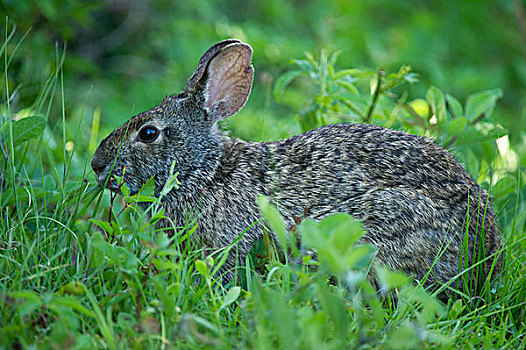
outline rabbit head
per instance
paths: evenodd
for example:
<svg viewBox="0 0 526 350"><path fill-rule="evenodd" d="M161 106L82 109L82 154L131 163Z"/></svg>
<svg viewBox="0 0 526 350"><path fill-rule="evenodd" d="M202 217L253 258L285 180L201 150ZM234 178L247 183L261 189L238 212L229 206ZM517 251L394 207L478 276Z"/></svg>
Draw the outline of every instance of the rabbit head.
<svg viewBox="0 0 526 350"><path fill-rule="evenodd" d="M182 92L164 99L160 105L133 117L103 140L95 153L91 162L97 181L113 190L117 190L117 182L110 179L115 176L122 177L132 192L137 192L145 182L154 176L157 190L161 189L168 177L170 168L173 162L185 186L192 186L192 181L203 180L210 176L218 165L221 152L221 135L217 129L217 122L234 114L243 107L250 93L254 72L251 62L252 50L250 46L237 40L225 40L214 45L202 56L196 69Z"/></svg>

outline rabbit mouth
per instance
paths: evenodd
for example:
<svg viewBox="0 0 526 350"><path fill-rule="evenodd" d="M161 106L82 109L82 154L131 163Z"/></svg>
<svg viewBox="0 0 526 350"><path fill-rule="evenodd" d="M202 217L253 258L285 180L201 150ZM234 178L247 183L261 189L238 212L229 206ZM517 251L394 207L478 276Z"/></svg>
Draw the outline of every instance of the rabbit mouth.
<svg viewBox="0 0 526 350"><path fill-rule="evenodd" d="M124 192L132 196L138 193L141 186L137 184L133 175L131 171L125 167L121 176L121 172L117 169L110 170L106 169L99 172L95 170L95 178L98 184L103 188L108 189L112 192L118 194L123 195L122 189L125 184L128 190Z"/></svg>
<svg viewBox="0 0 526 350"><path fill-rule="evenodd" d="M112 175L109 179L108 176L97 176L97 181L100 186L104 188L108 189L113 192L120 192L120 188L122 187L122 183L124 183L124 180L120 185L119 182Z"/></svg>
<svg viewBox="0 0 526 350"><path fill-rule="evenodd" d="M111 176L106 187L107 188L114 193L124 196L122 189L124 185L128 196L133 196L139 193L141 188L141 184L133 180L131 174L128 174L125 178L119 177Z"/></svg>
<svg viewBox="0 0 526 350"><path fill-rule="evenodd" d="M125 178L121 178L113 176L114 175L109 176L106 174L98 174L97 179L96 179L99 184L101 187L106 188L115 193L122 194L121 188L125 184L129 187L131 192L132 185L129 181L129 177Z"/></svg>

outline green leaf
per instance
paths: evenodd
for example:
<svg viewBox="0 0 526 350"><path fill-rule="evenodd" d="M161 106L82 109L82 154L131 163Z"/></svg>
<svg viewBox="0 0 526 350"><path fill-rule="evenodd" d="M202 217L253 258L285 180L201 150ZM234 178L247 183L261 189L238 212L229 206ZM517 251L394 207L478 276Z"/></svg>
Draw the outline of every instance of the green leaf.
<svg viewBox="0 0 526 350"><path fill-rule="evenodd" d="M350 77L357 75L363 72L360 71L362 70L356 69L344 69L337 71L334 75L334 79L337 80L341 79L341 78L349 76Z"/></svg>
<svg viewBox="0 0 526 350"><path fill-rule="evenodd" d="M356 95L359 95L359 93L355 85L349 81L339 80L337 82L337 86L338 85L342 87Z"/></svg>
<svg viewBox="0 0 526 350"><path fill-rule="evenodd" d="M408 82L409 83L415 83L419 82L419 77L418 73L416 73L410 72L412 73L408 73L404 76L404 80Z"/></svg>
<svg viewBox="0 0 526 350"><path fill-rule="evenodd" d="M166 218L165 213L164 207L163 209L162 209L155 213L156 214L152 216L148 223L149 225L153 225L154 224L158 221L164 218Z"/></svg>
<svg viewBox="0 0 526 350"><path fill-rule="evenodd" d="M23 142L27 141L31 139L35 139L39 137L45 129L46 121L43 117L34 115L35 116L29 116L13 122L13 132L14 144L17 145ZM6 123L4 127L9 127Z"/></svg>
<svg viewBox="0 0 526 350"><path fill-rule="evenodd" d="M325 310L327 314L333 323L336 330L343 338L348 331L349 325L348 314L346 310L345 304L341 297L334 293L331 293L329 289L324 285L320 283L318 286L318 293L323 310Z"/></svg>
<svg viewBox="0 0 526 350"><path fill-rule="evenodd" d="M175 308L175 299L169 292L166 287L165 281L162 277L151 278L151 282L155 288L158 296L161 302L162 307L168 315L173 315L176 313Z"/></svg>
<svg viewBox="0 0 526 350"><path fill-rule="evenodd" d="M345 265L347 268L360 269L366 268L370 260L372 255L375 251L374 247L370 245L365 244L363 245L357 245L342 254L343 256Z"/></svg>
<svg viewBox="0 0 526 350"><path fill-rule="evenodd" d="M361 227L361 223L355 220L349 214L336 214L326 218L319 222L309 219L304 220L298 228L301 235L302 244L308 249L313 248L317 250L320 262L325 262L331 273L342 276L346 274L349 270L364 268L368 263L371 257L374 252L374 248L368 245L355 245L365 232Z"/></svg>
<svg viewBox="0 0 526 350"><path fill-rule="evenodd" d="M463 116L463 108L461 103L454 97L452 95L446 94L446 100L450 111L453 115L453 117L457 118Z"/></svg>
<svg viewBox="0 0 526 350"><path fill-rule="evenodd" d="M130 203L151 203L156 201L157 199L154 197L144 195L140 194L137 194L137 195L125 197L124 200L125 202Z"/></svg>
<svg viewBox="0 0 526 350"><path fill-rule="evenodd" d="M426 120L429 113L429 103L422 99L416 99L414 100L413 100L408 103L408 107L412 108L412 110L405 108L410 114L414 116L414 113L418 114L415 117L419 118L417 119L426 118Z"/></svg>
<svg viewBox="0 0 526 350"><path fill-rule="evenodd" d="M158 244L159 248L164 249L169 248L171 243L171 240L168 235L165 231L162 231L157 234L157 246Z"/></svg>
<svg viewBox="0 0 526 350"><path fill-rule="evenodd" d="M501 178L494 184L493 191L493 195L497 198L505 198L505 196L512 194L516 194L517 190L517 181L515 177L513 176L508 175Z"/></svg>
<svg viewBox="0 0 526 350"><path fill-rule="evenodd" d="M22 318L29 314L41 305L42 301L40 296L33 292L29 291L21 291L19 292L9 292L8 294L11 298L16 299L23 299L23 302L16 302L16 307L19 313Z"/></svg>
<svg viewBox="0 0 526 350"><path fill-rule="evenodd" d="M317 70L318 66L318 64L316 60L313 55L309 53L305 53L306 57L306 59L305 60L293 59L292 62L303 72L309 73Z"/></svg>
<svg viewBox="0 0 526 350"><path fill-rule="evenodd" d="M21 203L31 203L31 195L27 187L18 187L16 190L16 198L15 196L15 192L12 187L8 187L2 195L1 198L2 199L1 203L3 207L14 205ZM35 192L39 190L37 188L34 188ZM42 192L39 191L40 193L44 193Z"/></svg>
<svg viewBox="0 0 526 350"><path fill-rule="evenodd" d="M401 288L399 287L409 284L410 280L404 273L397 271L393 271L388 268L384 266L382 266L377 269L377 274L378 280L383 289L390 290L396 288Z"/></svg>
<svg viewBox="0 0 526 350"><path fill-rule="evenodd" d="M316 113L318 105L317 103L311 103L309 102L306 108L300 110L299 115L299 121L301 126L302 132L308 131L320 126L318 122L318 117L317 119Z"/></svg>
<svg viewBox="0 0 526 350"><path fill-rule="evenodd" d="M109 222L97 219L90 219L91 222L95 224L100 228L104 230L105 232L109 234L113 234L114 232L113 227Z"/></svg>
<svg viewBox="0 0 526 350"><path fill-rule="evenodd" d="M276 81L274 85L273 93L276 100L278 102L285 89L290 83L292 80L299 76L304 75L304 72L300 71L290 71L281 75Z"/></svg>
<svg viewBox="0 0 526 350"><path fill-rule="evenodd" d="M161 190L159 198L163 198L165 196L171 191L174 189L179 189L180 182L177 178L177 177L179 173L175 171L175 167L176 163L174 160L171 165L168 179L166 180L165 184Z"/></svg>
<svg viewBox="0 0 526 350"><path fill-rule="evenodd" d="M234 286L227 292L218 311L219 311L236 301L240 294L241 288L238 286Z"/></svg>
<svg viewBox="0 0 526 350"><path fill-rule="evenodd" d="M417 317L424 323L428 323L432 321L437 316L443 316L446 312L444 305L437 300L434 296L429 293L421 286L416 286L409 284L404 286L400 291L399 295L401 300L407 301L409 303L420 303L421 307L420 312L417 313Z"/></svg>
<svg viewBox="0 0 526 350"><path fill-rule="evenodd" d="M213 332L214 338L217 338L217 333L219 332L218 327L213 324L206 319L202 317L192 314L184 314L181 318L179 322L183 330L187 328L187 334L191 335L199 333L193 329L207 330ZM192 332L188 332L188 329L192 329ZM201 340L207 337L202 337Z"/></svg>
<svg viewBox="0 0 526 350"><path fill-rule="evenodd" d="M335 65L339 55L342 53L342 50L335 50L335 51L331 53L328 60L328 64L329 66L333 66Z"/></svg>
<svg viewBox="0 0 526 350"><path fill-rule="evenodd" d="M458 299L452 304L449 310L448 315L451 319L455 319L459 317L462 313L465 308L462 299Z"/></svg>
<svg viewBox="0 0 526 350"><path fill-rule="evenodd" d="M83 284L77 281L71 281L66 284L61 287L60 286L59 293L62 294L68 294L77 295L84 294L85 292L85 288Z"/></svg>
<svg viewBox="0 0 526 350"><path fill-rule="evenodd" d="M501 89L492 89L478 92L469 96L466 105L466 115L469 121L471 122L478 118L483 114L487 117L491 116L496 105L497 100L501 98L503 94Z"/></svg>
<svg viewBox="0 0 526 350"><path fill-rule="evenodd" d="M153 175L152 177L144 183L139 191L139 192L141 196L150 197L154 197L155 195L155 180Z"/></svg>
<svg viewBox="0 0 526 350"><path fill-rule="evenodd" d="M452 120L446 125L446 131L447 135L452 136L459 133L463 131L466 126L468 122L468 120L464 117L460 117Z"/></svg>
<svg viewBox="0 0 526 350"><path fill-rule="evenodd" d="M426 99L430 105L432 109L433 113L437 119L439 125L446 121L446 107L444 95L442 91L435 86L431 86L427 91L426 95Z"/></svg>
<svg viewBox="0 0 526 350"><path fill-rule="evenodd" d="M89 317L95 317L95 314L90 310L83 306L76 298L69 296L63 296L61 297L55 297L51 303L49 303L49 306L65 306L71 309L79 312ZM86 289L84 286L82 284L83 288L82 287L84 293Z"/></svg>
<svg viewBox="0 0 526 350"><path fill-rule="evenodd" d="M208 268L205 262L201 260L197 260L195 263L196 270L202 275L206 277L207 275L208 277Z"/></svg>
<svg viewBox="0 0 526 350"><path fill-rule="evenodd" d="M261 214L266 223L270 226L270 229L275 233L278 240L282 248L286 251L288 246L288 242L287 231L285 225L281 216L277 208L269 202L268 196L259 195L257 199L258 206Z"/></svg>
<svg viewBox="0 0 526 350"><path fill-rule="evenodd" d="M119 187L124 197L125 202L130 195L130 190L127 183L125 181L123 184L117 177L116 180L117 181L119 185L122 183L122 186Z"/></svg>
<svg viewBox="0 0 526 350"><path fill-rule="evenodd" d="M393 349L412 349L423 348L421 343L416 329L413 324L406 320L399 327L394 329L388 336L387 341L388 348Z"/></svg>
<svg viewBox="0 0 526 350"><path fill-rule="evenodd" d="M106 258L110 264L117 267L124 272L130 274L136 274L138 261L134 255L123 247L111 245L104 240L100 232L97 232L92 235L89 245L93 248L95 258L93 263L97 265Z"/></svg>

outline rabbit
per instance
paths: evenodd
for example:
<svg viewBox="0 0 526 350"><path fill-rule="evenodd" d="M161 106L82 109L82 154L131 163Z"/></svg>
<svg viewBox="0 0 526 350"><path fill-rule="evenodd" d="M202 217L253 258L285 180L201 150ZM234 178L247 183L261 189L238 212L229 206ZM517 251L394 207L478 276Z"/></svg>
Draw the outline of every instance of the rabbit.
<svg viewBox="0 0 526 350"><path fill-rule="evenodd" d="M335 213L347 213L361 222L366 233L359 242L373 245L377 250L375 263L405 272L420 281L432 269L424 285L440 285L458 275L463 243L468 238L468 266L475 264L479 246L484 246L484 256L497 255L501 242L495 216L489 204L488 193L480 187L450 153L438 146L430 139L373 125L348 123L328 125L276 142L248 142L227 136L218 129L217 122L233 115L243 107L249 96L254 75L251 45L230 38L213 45L202 57L183 91L179 94L167 97L157 106L133 117L103 140L94 154L91 163L98 183L118 191L113 181L106 181L109 176L123 176L133 194L153 175L157 197L168 177L173 162L181 185L162 198L162 204L168 219L157 224L161 227L184 227L189 220L197 220L198 227L190 239L212 249L227 247L242 235L223 266L224 280L233 280L237 257L242 264L253 243L266 232L257 205L257 195L267 195L276 206L289 226L306 211L309 217L318 220ZM484 264L484 277L492 270L494 276L501 268L500 260L489 257Z"/></svg>

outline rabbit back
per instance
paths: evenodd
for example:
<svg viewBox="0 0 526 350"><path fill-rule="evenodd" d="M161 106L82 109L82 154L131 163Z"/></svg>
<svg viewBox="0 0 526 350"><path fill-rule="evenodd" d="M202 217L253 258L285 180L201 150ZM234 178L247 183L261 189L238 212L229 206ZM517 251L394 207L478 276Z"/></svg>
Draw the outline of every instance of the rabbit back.
<svg viewBox="0 0 526 350"><path fill-rule="evenodd" d="M499 248L501 243L493 212L490 207L487 192L478 186L472 178L450 153L436 145L432 140L398 131L365 124L337 124L320 128L273 144L276 171L270 192L285 218L292 224L293 215L300 217L305 210L313 217L319 219L337 212L348 213L361 222L367 232L361 241L379 248L377 258L379 262L422 278L432 266L436 276L430 276L429 283L433 283L437 275L443 283L458 274L460 258L464 254L468 260L466 264L470 266L479 253L479 246L482 239L485 256L495 253ZM493 260L489 258L485 270L488 274ZM462 253L463 243L467 240L468 250ZM498 262L495 267L495 272L501 268ZM442 248L440 259L436 258Z"/></svg>

